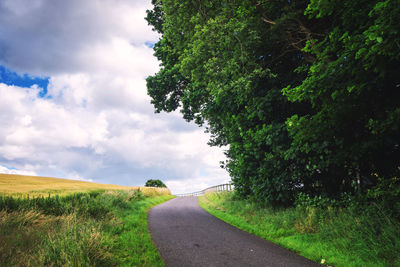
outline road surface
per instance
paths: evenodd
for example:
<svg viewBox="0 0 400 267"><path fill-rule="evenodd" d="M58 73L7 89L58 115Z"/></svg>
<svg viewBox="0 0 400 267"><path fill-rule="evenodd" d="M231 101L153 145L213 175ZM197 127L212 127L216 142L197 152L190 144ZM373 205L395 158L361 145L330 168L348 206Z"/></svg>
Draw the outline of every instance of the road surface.
<svg viewBox="0 0 400 267"><path fill-rule="evenodd" d="M269 266L286 266L290 267L301 266L322 266L272 243L238 229L220 220L206 212L198 205L196 197L179 197L152 208L149 213L149 229L154 242L156 246L159 250L167 266L175 267L182 266L200 266L204 267L213 266Z"/></svg>

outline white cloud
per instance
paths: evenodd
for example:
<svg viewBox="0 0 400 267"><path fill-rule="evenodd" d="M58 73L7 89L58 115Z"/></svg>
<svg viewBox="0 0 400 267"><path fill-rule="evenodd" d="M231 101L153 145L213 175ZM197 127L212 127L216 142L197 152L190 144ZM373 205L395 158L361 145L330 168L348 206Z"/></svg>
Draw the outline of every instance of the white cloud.
<svg viewBox="0 0 400 267"><path fill-rule="evenodd" d="M34 176L38 175L33 171L30 171L14 169L10 169L4 166L1 166L0 164L0 173L3 174L16 174L21 175Z"/></svg>
<svg viewBox="0 0 400 267"><path fill-rule="evenodd" d="M66 1L60 0L2 0L0 4L0 47L1 61L10 67L19 71L37 75L52 75L60 73L93 70L108 64L106 57L111 59L116 51L111 49L117 49L122 57L128 48L127 44L142 45L146 42L154 42L158 40L158 35L149 28L144 18L146 9L151 8L150 1L116 0L70 0ZM141 57L137 49L136 56ZM130 54L125 59L129 59Z"/></svg>
<svg viewBox="0 0 400 267"><path fill-rule="evenodd" d="M6 0L0 2L0 62L9 68L35 75L50 77L47 96L43 98L38 97L40 87L24 88L0 84L0 165L10 166L42 175L120 184L141 185L147 179L154 178L163 179L174 193L199 190L229 180L227 173L219 168L219 161L225 160L221 149L207 147L208 135L196 126L185 122L178 112L167 114L155 114L146 91L145 77L158 71L158 64L151 49L146 46L144 42L154 42L158 38L143 18L150 1L112 0L63 1L47 0Z"/></svg>

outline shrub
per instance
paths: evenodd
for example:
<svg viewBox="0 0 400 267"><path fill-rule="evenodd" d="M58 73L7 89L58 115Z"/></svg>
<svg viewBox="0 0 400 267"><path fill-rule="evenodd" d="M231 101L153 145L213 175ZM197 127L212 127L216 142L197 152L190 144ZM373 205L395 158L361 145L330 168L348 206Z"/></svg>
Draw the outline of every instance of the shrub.
<svg viewBox="0 0 400 267"><path fill-rule="evenodd" d="M166 188L167 186L160 180L156 179L152 180L154 179L150 179L146 182L145 186L148 187L161 187Z"/></svg>

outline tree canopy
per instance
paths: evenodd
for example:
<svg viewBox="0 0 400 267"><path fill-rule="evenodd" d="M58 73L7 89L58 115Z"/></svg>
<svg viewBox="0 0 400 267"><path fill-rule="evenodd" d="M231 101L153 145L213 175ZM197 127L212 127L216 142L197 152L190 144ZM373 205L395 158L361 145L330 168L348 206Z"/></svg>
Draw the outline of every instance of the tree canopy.
<svg viewBox="0 0 400 267"><path fill-rule="evenodd" d="M150 179L146 181L145 186L148 187L161 187L165 188L167 187L161 180L157 179Z"/></svg>
<svg viewBox="0 0 400 267"><path fill-rule="evenodd" d="M212 137L208 144L216 146L228 145L224 166L230 174L236 190L243 197L250 196L262 202L276 204L291 204L298 192L335 198L344 193L353 193L377 184L379 179L388 179L399 175L400 157L400 15L400 3L396 0L340 0L241 1L235 0L225 1L153 0L153 9L147 11L147 20L162 37L154 47L155 55L161 63L159 72L147 78L147 88L156 112L180 110L184 119L206 126Z"/></svg>

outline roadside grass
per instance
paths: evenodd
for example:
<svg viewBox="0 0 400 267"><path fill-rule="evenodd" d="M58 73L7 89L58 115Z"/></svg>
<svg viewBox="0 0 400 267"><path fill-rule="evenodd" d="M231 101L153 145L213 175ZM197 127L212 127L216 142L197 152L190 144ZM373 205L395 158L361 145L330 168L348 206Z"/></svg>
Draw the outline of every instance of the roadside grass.
<svg viewBox="0 0 400 267"><path fill-rule="evenodd" d="M150 208L161 203L174 198L174 196L170 195L156 198L148 198L139 202L130 203L129 208L124 210L119 210L117 216L122 219L123 226L122 227L122 231L118 233L117 248L113 255L116 256L121 260L118 265L121 266L164 266L164 263L158 251L154 245L148 230L147 214Z"/></svg>
<svg viewBox="0 0 400 267"><path fill-rule="evenodd" d="M103 184L84 181L57 178L33 176L28 176L8 174L0 174L0 194L5 195L13 196L18 198L47 197L50 195L66 196L72 193L85 192L99 190L139 190L147 196L166 195L170 194L169 189L164 188L129 186L124 186L109 184Z"/></svg>
<svg viewBox="0 0 400 267"><path fill-rule="evenodd" d="M156 196L159 192L152 196L145 196L141 191L135 190L98 190L94 191L75 193L64 196L55 196L25 199L8 196L0 196L0 266L159 266L164 266L161 258L153 244L147 228L147 211L153 206L174 197L170 195Z"/></svg>
<svg viewBox="0 0 400 267"><path fill-rule="evenodd" d="M377 208L362 210L350 207L346 208L295 207L282 209L274 209L260 206L249 200L237 200L233 193L210 193L199 198L199 205L208 212L230 224L264 239L269 240L312 260L330 266L400 266L400 226L399 222L389 218Z"/></svg>

